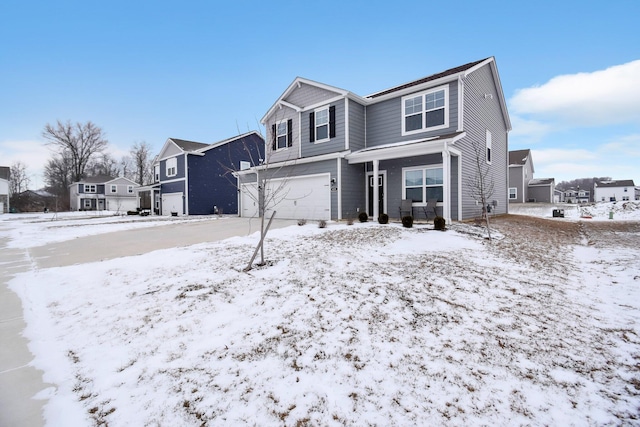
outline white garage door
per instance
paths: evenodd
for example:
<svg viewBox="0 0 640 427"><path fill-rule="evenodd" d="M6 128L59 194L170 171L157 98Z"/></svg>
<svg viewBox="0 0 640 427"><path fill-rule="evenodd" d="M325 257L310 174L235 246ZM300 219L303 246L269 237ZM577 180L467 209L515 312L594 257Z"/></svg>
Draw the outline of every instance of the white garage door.
<svg viewBox="0 0 640 427"><path fill-rule="evenodd" d="M177 193L170 193L162 194L162 215L171 215L172 212L177 212L179 216L184 214L183 209L183 195L182 191Z"/></svg>
<svg viewBox="0 0 640 427"><path fill-rule="evenodd" d="M276 218L286 219L331 220L331 205L330 174L325 174L308 176L274 179L270 180L267 185L267 208L266 217L270 217L272 210L276 211ZM258 207L255 184L244 184L242 188L243 217L258 216Z"/></svg>
<svg viewBox="0 0 640 427"><path fill-rule="evenodd" d="M137 203L136 199L132 198L122 198L120 199L115 198L107 200L107 210L122 213L129 211L135 211L137 207Z"/></svg>

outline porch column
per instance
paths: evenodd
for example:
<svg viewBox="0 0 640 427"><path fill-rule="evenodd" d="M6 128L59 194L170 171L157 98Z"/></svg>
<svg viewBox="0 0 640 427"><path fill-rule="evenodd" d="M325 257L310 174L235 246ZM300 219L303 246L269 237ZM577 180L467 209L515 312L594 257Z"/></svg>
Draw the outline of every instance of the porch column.
<svg viewBox="0 0 640 427"><path fill-rule="evenodd" d="M447 224L451 224L450 205L451 179L450 173L451 169L451 156L446 146L442 152L443 164L443 210L442 215L445 219Z"/></svg>
<svg viewBox="0 0 640 427"><path fill-rule="evenodd" d="M377 221L379 214L379 191L378 187L379 167L379 160L372 160L373 168L372 190L373 198L373 209L372 216L374 221Z"/></svg>

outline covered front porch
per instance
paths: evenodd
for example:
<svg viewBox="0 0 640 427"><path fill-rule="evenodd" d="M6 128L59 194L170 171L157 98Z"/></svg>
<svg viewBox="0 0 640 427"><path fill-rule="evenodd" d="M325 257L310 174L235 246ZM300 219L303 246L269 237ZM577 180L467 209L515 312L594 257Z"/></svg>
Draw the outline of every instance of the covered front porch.
<svg viewBox="0 0 640 427"><path fill-rule="evenodd" d="M349 164L364 164L366 171L366 203L369 215L376 221L381 213L385 213L392 217L401 217L400 209L403 200L411 200L411 213L417 218L424 218L424 210L429 200L436 200L436 212L449 223L461 219L461 197L460 158L462 154L454 145L456 141L464 137L464 131L453 134L431 138L402 142L367 148L348 154L346 158Z"/></svg>

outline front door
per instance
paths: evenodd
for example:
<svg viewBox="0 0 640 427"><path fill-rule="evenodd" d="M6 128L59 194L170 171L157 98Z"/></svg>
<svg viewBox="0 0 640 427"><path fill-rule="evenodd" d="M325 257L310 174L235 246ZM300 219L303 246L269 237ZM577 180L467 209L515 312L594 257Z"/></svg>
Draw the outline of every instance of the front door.
<svg viewBox="0 0 640 427"><path fill-rule="evenodd" d="M385 206L384 199L385 178L385 174L381 173L378 176L377 185L374 185L373 173L370 173L367 178L368 180L368 212L369 216L373 216L373 192L375 187L377 187L379 201L379 205L378 210L379 214L386 213L384 207Z"/></svg>

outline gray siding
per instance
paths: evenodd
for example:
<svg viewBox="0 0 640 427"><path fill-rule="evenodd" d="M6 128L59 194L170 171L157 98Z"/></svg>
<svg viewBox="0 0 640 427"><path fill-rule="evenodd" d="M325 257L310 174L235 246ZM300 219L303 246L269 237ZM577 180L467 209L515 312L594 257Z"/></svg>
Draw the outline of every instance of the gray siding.
<svg viewBox="0 0 640 427"><path fill-rule="evenodd" d="M292 91L284 100L299 107L305 108L305 107L319 103L333 98L340 95L336 92L330 91L314 86L303 83L301 83L300 87Z"/></svg>
<svg viewBox="0 0 640 427"><path fill-rule="evenodd" d="M413 140L427 137L451 133L456 131L458 126L458 88L457 81L449 83L449 127L446 129L441 129L434 131L430 131L404 136L402 136L402 112L401 97L395 98L368 106L366 113L366 124L367 146L369 147L403 141Z"/></svg>
<svg viewBox="0 0 640 427"><path fill-rule="evenodd" d="M467 136L455 144L462 152L462 190L463 194L462 219L469 219L481 215L481 207L476 205L475 200L469 195L468 180L476 175L472 144L475 140L484 148L486 137L486 129L492 133L492 162L490 166L490 178L494 184L494 191L489 201L496 200L499 206L492 212L499 214L507 212L508 196L508 148L507 131L493 78L491 69L488 64L470 74L465 80L464 87L464 126ZM485 98L484 94L492 94L493 98Z"/></svg>
<svg viewBox="0 0 640 427"><path fill-rule="evenodd" d="M365 186L365 164L357 164L349 165L346 159L338 159L341 163L342 173L342 179L337 183L341 186L342 196L342 216L345 220L350 218L355 219L359 212L366 212L366 196L364 192Z"/></svg>
<svg viewBox="0 0 640 427"><path fill-rule="evenodd" d="M310 128L309 115L312 110L301 112L302 134L301 142L302 146L302 157L309 157L341 151L345 149L345 108L344 99L327 105L331 106L335 106L335 124L336 136L324 142L310 142Z"/></svg>
<svg viewBox="0 0 640 427"><path fill-rule="evenodd" d="M508 171L509 175L509 188L513 187L517 189L516 192L516 199L509 199L509 202L514 203L521 203L525 200L527 187L523 185L523 169L522 165L517 167L509 167Z"/></svg>
<svg viewBox="0 0 640 427"><path fill-rule="evenodd" d="M299 114L293 109L287 107L283 107L280 109L276 109L274 113L265 121L266 133L266 160L270 163L292 160L298 158L300 142L299 119ZM274 137L272 129L272 125L279 121L292 119L292 146L287 148L275 151L272 150L273 139Z"/></svg>
<svg viewBox="0 0 640 427"><path fill-rule="evenodd" d="M553 191L551 186L549 185L547 186L532 186L528 187L528 199L535 199L535 202L542 203L553 203L552 195Z"/></svg>
<svg viewBox="0 0 640 427"><path fill-rule="evenodd" d="M349 147L352 152L360 150L366 147L365 134L365 107L351 100L348 100L349 104Z"/></svg>

